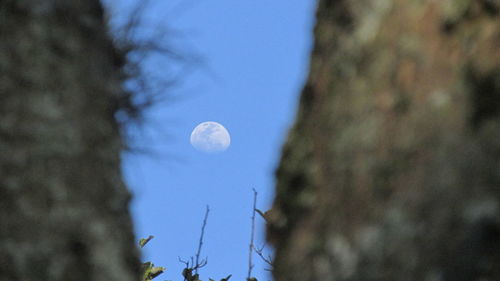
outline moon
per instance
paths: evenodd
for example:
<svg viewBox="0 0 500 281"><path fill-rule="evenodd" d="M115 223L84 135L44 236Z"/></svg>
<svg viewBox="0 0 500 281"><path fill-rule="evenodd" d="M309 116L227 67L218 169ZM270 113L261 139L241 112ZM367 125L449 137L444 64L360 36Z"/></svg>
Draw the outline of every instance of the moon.
<svg viewBox="0 0 500 281"><path fill-rule="evenodd" d="M220 124L216 122L210 121L200 123L200 124L195 127L191 134L190 141L193 147L198 150L204 152L210 153L219 152L225 151L230 145L231 140L230 135L226 128Z"/></svg>

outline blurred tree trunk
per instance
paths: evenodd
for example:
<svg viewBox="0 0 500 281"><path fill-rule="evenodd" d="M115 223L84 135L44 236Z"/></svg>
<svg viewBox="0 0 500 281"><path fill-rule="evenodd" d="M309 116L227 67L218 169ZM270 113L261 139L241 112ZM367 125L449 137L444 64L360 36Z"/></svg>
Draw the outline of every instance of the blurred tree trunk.
<svg viewBox="0 0 500 281"><path fill-rule="evenodd" d="M0 280L5 281L90 281L134 281L139 279L139 263L128 208L129 194L121 180L120 167L121 142L118 127L115 122L113 101L121 90L116 52L108 35L101 4L97 0L73 1L51 0L44 1L26 0L0 0Z"/></svg>
<svg viewBox="0 0 500 281"><path fill-rule="evenodd" d="M318 7L314 49L312 54L309 79L302 93L297 120L288 137L277 173L277 188L272 219L268 229L268 239L277 247L274 274L276 281L317 280L442 280L447 281L500 280L500 2L493 0L434 1L358 0L321 0Z"/></svg>

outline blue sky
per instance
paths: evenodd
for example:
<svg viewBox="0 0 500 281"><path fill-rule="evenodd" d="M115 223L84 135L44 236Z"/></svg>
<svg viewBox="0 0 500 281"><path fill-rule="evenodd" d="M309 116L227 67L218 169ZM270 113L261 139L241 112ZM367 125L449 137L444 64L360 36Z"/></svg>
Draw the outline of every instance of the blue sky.
<svg viewBox="0 0 500 281"><path fill-rule="evenodd" d="M294 118L300 90L306 77L311 40L315 1L309 0L201 0L151 1L149 8L144 11L147 20L160 26L177 30L169 39L182 51L196 53L204 59L204 63L183 77L180 84L165 90L165 95L174 95L178 98L158 105L149 111L143 134L135 140L136 145L150 147L156 156L141 154L125 154L123 168L125 179L135 197L132 204L132 212L138 237L156 236L144 250L144 258L168 269L159 280L182 280L180 273L183 267L177 257L186 259L195 254L206 204L211 208L201 256L208 257L208 265L200 271L203 281L209 278L219 279L233 273L232 280L245 280L248 267L248 246L250 235L253 187L259 192L258 207L266 211L272 201L275 169L286 133ZM231 146L224 152L216 154L205 154L196 150L190 145L189 138L194 127L203 121L215 121L224 125L231 135ZM262 281L270 279L265 266L258 257L254 257L255 266L253 275ZM168 66L152 59L146 62L150 70L160 76L168 71ZM122 14L130 1L108 1L116 15ZM264 222L258 217L256 239L257 246L264 243Z"/></svg>

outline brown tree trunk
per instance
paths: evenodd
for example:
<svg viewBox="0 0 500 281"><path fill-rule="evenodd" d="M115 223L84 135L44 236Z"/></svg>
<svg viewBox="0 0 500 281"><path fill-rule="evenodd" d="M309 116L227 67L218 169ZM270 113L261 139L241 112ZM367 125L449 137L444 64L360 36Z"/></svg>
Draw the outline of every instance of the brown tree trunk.
<svg viewBox="0 0 500 281"><path fill-rule="evenodd" d="M493 0L430 0L408 1L386 0L321 0L318 7L315 40L309 79L302 93L297 120L289 135L277 173L277 188L268 238L276 247L274 276L277 281L378 280L442 280L446 281L475 280L500 280L500 2Z"/></svg>
<svg viewBox="0 0 500 281"><path fill-rule="evenodd" d="M113 100L120 91L119 66L115 65L115 50L108 36L100 2L96 0L74 1L52 0L43 1L27 0L0 0L0 280L5 281L113 281L135 281L139 279L139 263L128 208L129 194L121 180L120 167L121 140L114 116Z"/></svg>

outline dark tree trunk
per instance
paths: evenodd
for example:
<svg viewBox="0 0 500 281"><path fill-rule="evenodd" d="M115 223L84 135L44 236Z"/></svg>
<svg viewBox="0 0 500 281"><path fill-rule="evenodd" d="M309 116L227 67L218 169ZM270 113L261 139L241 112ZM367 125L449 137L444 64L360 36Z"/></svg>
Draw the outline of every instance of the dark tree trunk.
<svg viewBox="0 0 500 281"><path fill-rule="evenodd" d="M267 237L277 247L274 274L276 281L379 280L429 280L433 281L500 280L500 2L492 0L437 1L355 0L322 0L319 4L309 79L302 93L297 120L288 137L277 173L277 191Z"/></svg>
<svg viewBox="0 0 500 281"><path fill-rule="evenodd" d="M139 279L139 263L128 208L129 194L122 182L120 171L120 158L121 140L114 116L113 101L121 90L120 71L115 59L115 50L108 36L101 3L96 0L67 1L59 0L36 1L32 0L0 0L0 280L5 281L113 281L135 281Z"/></svg>

